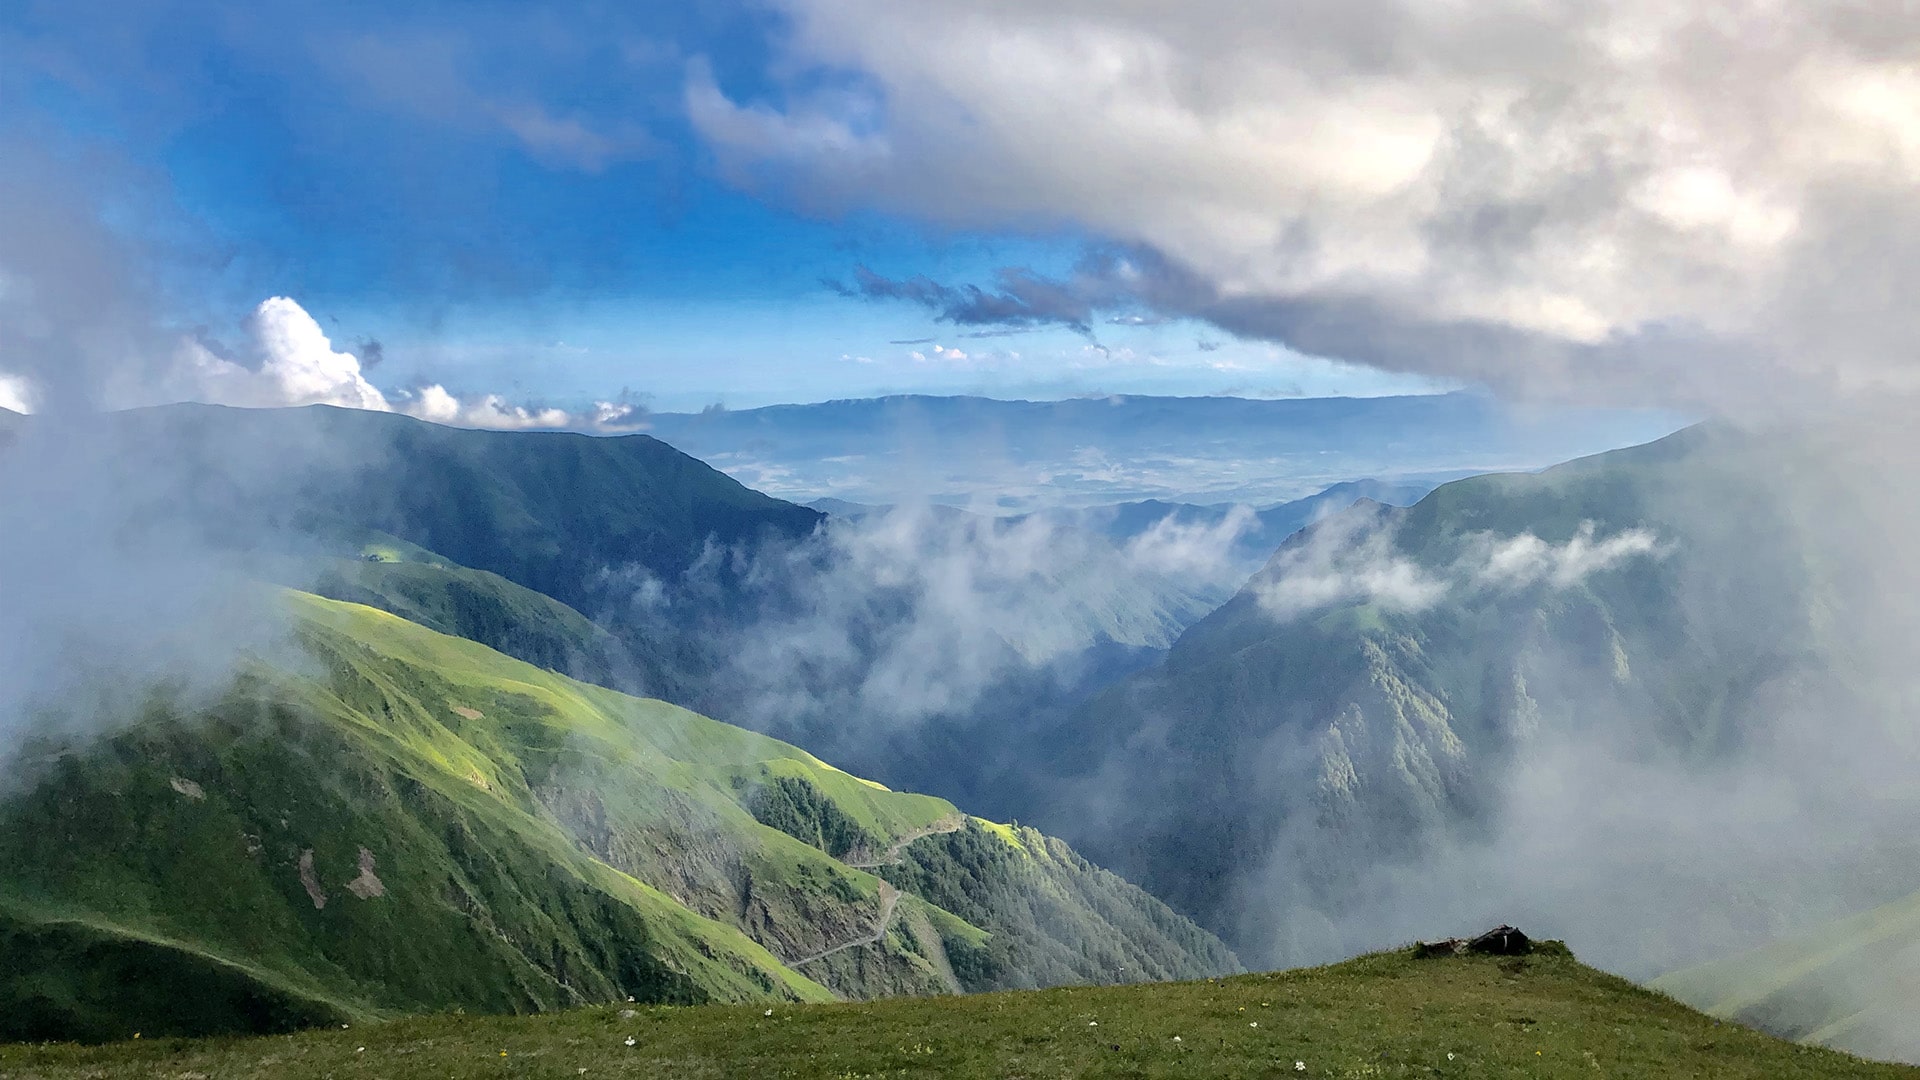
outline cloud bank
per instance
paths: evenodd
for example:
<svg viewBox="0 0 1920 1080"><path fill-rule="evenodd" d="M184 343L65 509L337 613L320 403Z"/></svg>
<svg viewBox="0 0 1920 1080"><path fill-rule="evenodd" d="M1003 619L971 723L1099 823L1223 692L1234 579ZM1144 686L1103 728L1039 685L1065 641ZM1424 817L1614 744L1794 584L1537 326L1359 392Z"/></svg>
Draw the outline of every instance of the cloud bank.
<svg viewBox="0 0 1920 1080"><path fill-rule="evenodd" d="M1920 337L1920 311L1906 300L1920 259L1920 133L1920 18L1905 6L1744 0L1702 7L1622 0L1566 8L1517 3L1436 5L1394 0L1289 5L1284 19L1269 8L1212 0L1176 7L1083 0L902 5L875 0L782 0L793 30L771 74L783 92L730 95L704 64L690 68L685 94L689 116L736 182L821 207L881 206L959 228L1080 229L1111 243L1103 265L1050 284L1014 273L996 289L862 278L855 291L921 303L951 321L1088 321L1087 299L1122 297L1166 313L1201 316L1234 333L1391 369L1487 380L1508 390L1731 406L1914 385L1910 343Z"/></svg>

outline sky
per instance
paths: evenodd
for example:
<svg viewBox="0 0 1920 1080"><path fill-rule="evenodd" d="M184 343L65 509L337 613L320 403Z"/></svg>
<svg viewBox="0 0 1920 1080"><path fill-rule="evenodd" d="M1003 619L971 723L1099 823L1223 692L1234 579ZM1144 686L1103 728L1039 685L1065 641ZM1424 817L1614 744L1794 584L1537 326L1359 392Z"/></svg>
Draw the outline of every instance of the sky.
<svg viewBox="0 0 1920 1080"><path fill-rule="evenodd" d="M938 6L855 0L294 5L14 0L0 6L0 405L116 405L186 397L255 404L333 401L495 426L634 422L642 411L917 392L1043 397L1115 392L1282 396L1427 392L1477 384L1507 395L1710 409L1769 408L1819 394L1909 390L1917 315L1906 288L1920 245L1920 69L1912 62L1920 18L1898 3L1602 3L1561 11L1532 4L1301 0L1274 8L1216 0L951 0Z"/></svg>

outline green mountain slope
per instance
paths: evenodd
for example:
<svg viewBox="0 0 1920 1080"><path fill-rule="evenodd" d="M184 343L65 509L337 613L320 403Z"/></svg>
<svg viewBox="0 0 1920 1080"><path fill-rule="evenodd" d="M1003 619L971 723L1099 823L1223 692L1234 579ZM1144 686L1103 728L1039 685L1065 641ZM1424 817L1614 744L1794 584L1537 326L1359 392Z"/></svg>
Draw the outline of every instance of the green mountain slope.
<svg viewBox="0 0 1920 1080"><path fill-rule="evenodd" d="M1713 1015L1762 1028L1783 1036L1877 1057L1901 1060L1920 1059L1920 1034L1911 1020L1920 1009L1920 893L1779 943L1661 977L1651 985Z"/></svg>
<svg viewBox="0 0 1920 1080"><path fill-rule="evenodd" d="M271 664L257 663L215 703L155 700L136 724L85 745L31 744L22 755L21 779L0 801L0 1032L18 1039L273 1029L429 1010L532 1011L596 1001L815 1000L1077 979L1104 982L1161 970L1190 976L1234 967L1224 947L1133 887L1092 870L1036 835L989 834L1026 861L984 871L989 893L1052 892L1044 925L1007 903L987 902L965 921L873 874L966 821L949 803L860 781L792 747L676 708L573 681L372 609L291 593L299 647ZM1026 967L1022 941L1050 949L1046 967ZM1127 937L1145 922L1164 932Z"/></svg>
<svg viewBox="0 0 1920 1080"><path fill-rule="evenodd" d="M186 404L108 414L90 452L108 462L138 506L128 516L174 528L184 520L217 546L248 551L343 554L379 534L432 553L454 566L487 572L552 598L603 624L624 646L631 662L621 686L683 701L716 660L699 631L704 621L727 618L737 606L729 561L714 555L768 540L793 541L811 534L822 514L760 494L650 436L592 437L570 433L483 431L445 427L398 415L328 407L255 410ZM648 601L704 559L712 570L700 595L680 595L671 614Z"/></svg>
<svg viewBox="0 0 1920 1080"><path fill-rule="evenodd" d="M375 607L440 632L473 640L520 660L602 686L623 686L645 677L640 672L669 662L665 657L642 658L612 634L567 605L490 572L472 570L432 552L382 534L370 534L357 544L343 544L355 557L319 557L287 561L278 577L284 582L328 598Z"/></svg>
<svg viewBox="0 0 1920 1080"><path fill-rule="evenodd" d="M1868 1062L1724 1024L1561 955L1414 960L1401 953L1368 956L1330 967L1185 983L802 1006L595 1008L536 1018L433 1017L265 1040L144 1040L104 1047L0 1046L0 1073L26 1080L166 1076L453 1078L604 1075L680 1078L729 1076L1002 1078L1010 1076L1500 1078L1714 1078L1718 1080L1804 1080L1915 1077L1920 1069Z"/></svg>
<svg viewBox="0 0 1920 1080"><path fill-rule="evenodd" d="M550 432L502 432L449 428L393 414L317 406L299 409L251 410L179 405L113 415L119 438L158 443L213 465L212 456L239 447L273 448L306 470L304 487L283 497L276 510L322 525L332 521L386 532L475 569L489 571L575 606L594 596L594 579L608 568L638 567L665 578L698 560L710 541L723 546L770 531L791 536L809 533L822 515L746 488L725 475L647 435L600 437Z"/></svg>

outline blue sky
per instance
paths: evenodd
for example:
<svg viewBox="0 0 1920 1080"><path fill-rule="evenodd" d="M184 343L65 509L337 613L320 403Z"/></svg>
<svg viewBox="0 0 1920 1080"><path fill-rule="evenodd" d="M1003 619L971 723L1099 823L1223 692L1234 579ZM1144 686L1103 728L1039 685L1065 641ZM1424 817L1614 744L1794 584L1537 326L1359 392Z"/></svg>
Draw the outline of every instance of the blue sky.
<svg viewBox="0 0 1920 1080"><path fill-rule="evenodd" d="M1445 384L1297 357L1272 342L1243 342L1190 318L1092 327L953 327L922 307L843 296L829 285L865 267L888 277L987 282L1001 266L1061 272L1101 239L1067 225L1021 231L962 229L858 204L822 208L729 181L687 121L683 93L689 65L705 65L735 101L771 100L788 91L761 77L787 28L779 14L751 6L643 4L529 11L515 6L338 6L318 15L269 6L244 16L186 3L138 12L88 4L15 4L5 16L0 56L12 57L7 132L75 163L106 157L117 182L96 193L96 205L121 233L133 234L168 300L164 317L221 339L267 295L295 298L343 350L378 339L383 360L366 375L388 391L422 382L567 406L623 393L661 409L819 400L895 392L985 392L1007 397L1124 391L1176 394L1378 394Z"/></svg>
<svg viewBox="0 0 1920 1080"><path fill-rule="evenodd" d="M1225 0L1117 4L1107 0L755 0L216 4L201 0L16 0L0 5L0 279L0 400L17 381L181 388L217 381L250 403L335 397L418 404L424 387L575 407L625 394L667 408L922 390L1041 395L1102 392L1364 394L1478 384L1515 397L1732 410L1907 389L1920 316L1907 287L1920 263L1920 80L1910 66L1912 27L1872 3L1841 19L1823 5L1738 0L1731 8L1350 0L1272 7ZM163 353L161 327L192 339L185 365L129 377L108 356Z"/></svg>
<svg viewBox="0 0 1920 1080"><path fill-rule="evenodd" d="M1059 326L953 326L913 303L847 297L832 287L864 267L884 277L987 282L1005 266L1061 274L1103 238L1066 222L1015 228L959 227L855 199L831 206L728 176L688 120L685 87L696 64L734 100L753 104L831 88L832 77L768 82L790 25L780 13L750 4L573 5L534 12L513 5L333 5L323 14L270 4L246 14L189 4L27 4L0 15L4 137L51 154L84 178L100 215L137 246L170 322L228 339L253 305L274 294L297 300L342 350L376 339L383 359L366 376L389 391L420 383L570 406L623 393L666 410L921 391L1047 397L1093 392L1359 394L1433 389L1449 382L1305 359L1272 342L1240 340L1199 320L1117 312L1083 331Z"/></svg>

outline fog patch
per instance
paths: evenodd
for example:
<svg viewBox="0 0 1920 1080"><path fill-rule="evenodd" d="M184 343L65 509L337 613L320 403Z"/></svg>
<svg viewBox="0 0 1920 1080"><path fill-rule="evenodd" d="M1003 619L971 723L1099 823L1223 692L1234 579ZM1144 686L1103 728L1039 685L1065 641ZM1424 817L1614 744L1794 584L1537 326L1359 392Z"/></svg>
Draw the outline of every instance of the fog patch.
<svg viewBox="0 0 1920 1080"><path fill-rule="evenodd" d="M1232 557L1242 539L1259 525L1252 508L1242 503L1233 505L1224 517L1216 521L1181 521L1177 515L1170 513L1158 519L1144 531L1126 542L1123 549L1130 561L1173 577L1213 584L1220 584L1233 576L1237 560Z"/></svg>
<svg viewBox="0 0 1920 1080"><path fill-rule="evenodd" d="M137 720L152 705L187 713L210 704L251 657L289 662L287 615L258 572L261 553L222 548L210 538L224 528L195 514L181 491L200 482L193 457L163 441L158 445L81 414L32 417L0 453L0 505L7 506L10 526L0 537L0 567L6 598L0 612L0 774L28 742L55 747L83 741ZM277 447L232 446L236 474L264 468L269 483L294 482L294 474L278 472Z"/></svg>
<svg viewBox="0 0 1920 1080"><path fill-rule="evenodd" d="M1661 556L1666 549L1652 530L1636 527L1598 538L1594 521L1582 521L1571 538L1557 546L1529 532L1503 537L1486 531L1466 535L1459 555L1448 565L1433 569L1405 555L1397 543L1397 518L1378 504L1366 503L1317 523L1279 551L1249 587L1264 611L1281 622L1341 604L1362 604L1399 612L1421 612L1449 599L1481 591L1511 591L1537 586L1565 589L1634 558Z"/></svg>
<svg viewBox="0 0 1920 1080"><path fill-rule="evenodd" d="M1104 641L1138 648L1162 649L1208 606L1207 582L1191 590L1166 571L1225 565L1232 529L1172 534L1121 551L1091 533L1032 517L1012 521L921 505L828 522L807 544L758 554L746 579L759 613L734 640L727 682L752 687L762 710L845 708L847 716L900 724L968 710L993 683L1011 674L1038 672L1060 664Z"/></svg>
<svg viewBox="0 0 1920 1080"><path fill-rule="evenodd" d="M1396 551L1390 530L1376 528L1370 512L1337 516L1307 533L1303 542L1282 549L1252 588L1263 609L1282 622L1339 603L1362 602L1396 610L1417 611L1430 607L1446 595L1448 585Z"/></svg>
<svg viewBox="0 0 1920 1080"><path fill-rule="evenodd" d="M1662 548L1653 530L1633 527L1596 541L1594 522L1586 521L1579 526L1575 536L1557 547L1528 532L1502 540L1485 533L1476 538L1483 550L1471 558L1473 576L1482 585L1493 588L1520 588L1543 583L1556 588L1570 588L1591 574L1604 571L1634 557L1658 555Z"/></svg>

